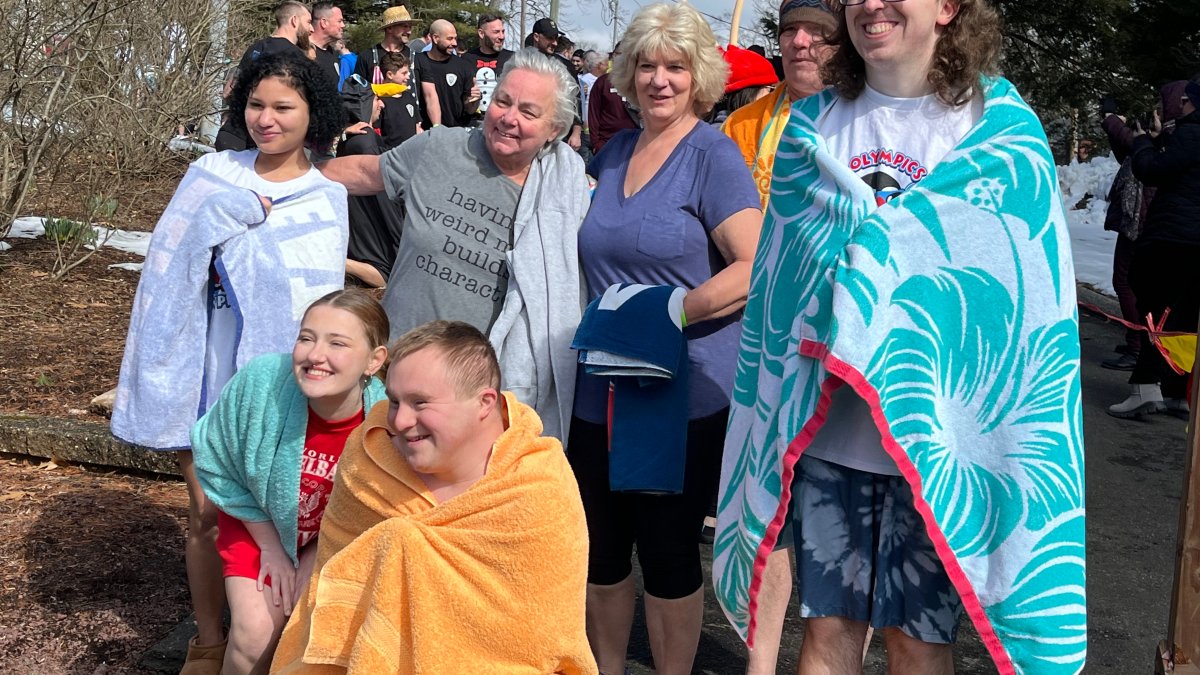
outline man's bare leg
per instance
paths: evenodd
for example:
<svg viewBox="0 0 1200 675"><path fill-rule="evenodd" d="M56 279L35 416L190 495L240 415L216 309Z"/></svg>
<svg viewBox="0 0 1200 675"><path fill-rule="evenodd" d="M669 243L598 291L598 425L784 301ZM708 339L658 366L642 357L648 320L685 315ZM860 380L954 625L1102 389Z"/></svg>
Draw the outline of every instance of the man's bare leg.
<svg viewBox="0 0 1200 675"><path fill-rule="evenodd" d="M627 578L613 585L600 585L589 583L587 587L586 610L586 632L592 652L597 662L600 672L607 675L623 675L635 608L636 591L633 577L631 573Z"/></svg>
<svg viewBox="0 0 1200 675"><path fill-rule="evenodd" d="M867 623L839 617L820 617L806 619L804 638L802 644L798 671L799 675L858 675L862 670L863 647L868 627Z"/></svg>
<svg viewBox="0 0 1200 675"><path fill-rule="evenodd" d="M785 617L792 595L792 572L789 549L784 548L771 552L767 559L758 598L755 646L749 653L746 671L747 675L775 675Z"/></svg>
<svg viewBox="0 0 1200 675"><path fill-rule="evenodd" d="M198 633L195 644L203 646L215 645L224 641L223 615L226 601L222 562L215 546L217 531L217 509L208 499L199 485L190 451L181 451L176 454L189 494L189 511L188 530L185 548L185 560L189 587Z"/></svg>
<svg viewBox="0 0 1200 675"><path fill-rule="evenodd" d="M691 594L677 599L659 598L648 593L644 594L647 627L656 673L660 675L689 675L692 671L703 621L704 603L704 585Z"/></svg>
<svg viewBox="0 0 1200 675"><path fill-rule="evenodd" d="M883 632L888 658L889 674L894 675L905 675L911 673L920 673L930 675L953 675L954 669L952 645L924 642L909 636L897 628L885 628Z"/></svg>

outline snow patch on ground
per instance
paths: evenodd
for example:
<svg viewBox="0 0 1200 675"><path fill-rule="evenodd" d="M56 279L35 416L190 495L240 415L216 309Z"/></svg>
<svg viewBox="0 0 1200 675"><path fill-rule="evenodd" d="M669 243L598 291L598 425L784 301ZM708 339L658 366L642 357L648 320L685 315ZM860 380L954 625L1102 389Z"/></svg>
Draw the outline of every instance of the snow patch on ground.
<svg viewBox="0 0 1200 675"><path fill-rule="evenodd" d="M94 225L93 227L97 234L97 243L102 247L106 246L145 257L150 242L151 232L134 232ZM44 235L44 227L45 219L41 217L23 217L15 220L7 238L35 238ZM142 263L119 263L108 267L140 271ZM0 241L0 251L12 246Z"/></svg>
<svg viewBox="0 0 1200 675"><path fill-rule="evenodd" d="M1113 157L1097 157L1085 163L1075 163L1057 167L1060 187L1063 194L1063 203L1066 214L1077 281L1085 283L1110 296L1116 296L1112 284L1112 256L1117 233L1102 229L1108 204L1106 200L1108 190L1119 166ZM1092 196L1081 210L1076 208L1088 193Z"/></svg>

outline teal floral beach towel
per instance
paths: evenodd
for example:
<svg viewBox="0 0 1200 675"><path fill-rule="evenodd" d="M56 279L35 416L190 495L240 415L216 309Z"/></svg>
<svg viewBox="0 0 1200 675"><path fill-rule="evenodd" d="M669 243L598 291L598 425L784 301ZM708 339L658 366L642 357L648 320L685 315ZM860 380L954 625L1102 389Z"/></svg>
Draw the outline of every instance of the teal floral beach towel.
<svg viewBox="0 0 1200 675"><path fill-rule="evenodd" d="M1040 122L1009 82L1000 78L985 84L985 111L977 124L924 180L878 208L871 189L828 153L815 123L836 97L830 91L796 103L776 157L770 200L754 265L725 449L714 561L715 592L735 628L752 642L757 595L764 563L787 516L794 465L822 424L832 390L849 385L869 404L885 448L913 489L915 504L970 616L1001 673L1079 673L1084 663L1086 647L1084 475L1076 301L1068 235L1052 158Z"/></svg>

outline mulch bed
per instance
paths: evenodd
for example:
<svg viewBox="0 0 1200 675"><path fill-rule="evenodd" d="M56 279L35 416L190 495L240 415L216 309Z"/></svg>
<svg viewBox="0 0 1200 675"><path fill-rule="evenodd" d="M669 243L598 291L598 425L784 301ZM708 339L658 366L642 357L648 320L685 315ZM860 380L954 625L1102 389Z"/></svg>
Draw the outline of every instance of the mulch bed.
<svg viewBox="0 0 1200 675"><path fill-rule="evenodd" d="M0 673L144 673L136 664L143 653L190 613L183 556L188 498L183 483L0 456ZM139 262L141 257L104 247L60 281L49 280L55 256L54 243L43 239L7 239L13 248L0 253L0 412L105 421L87 410L90 399L116 386L132 302L140 273L107 267L118 262ZM150 231L169 199L185 165L166 168L160 176L126 184L115 225L127 230ZM26 214L79 218L78 208L85 199L71 183L74 170L66 166L55 184L43 185L26 206Z"/></svg>
<svg viewBox="0 0 1200 675"><path fill-rule="evenodd" d="M60 281L48 280L55 256L55 244L43 238L30 240L10 239L13 249L0 253L0 400L0 411L61 417L103 419L86 411L91 399L116 385L134 292L140 273L107 267L112 263L141 261L139 256L104 247Z"/></svg>
<svg viewBox="0 0 1200 675"><path fill-rule="evenodd" d="M6 239L14 248L0 253L0 411L62 417L104 419L87 411L90 399L116 386L132 302L140 273L107 267L113 263L142 261L139 256L104 247L60 281L49 280L55 258L55 244L43 238L32 240ZM151 231L173 193L188 163L182 159L170 161L155 175L114 180L119 207L113 225L125 230ZM51 182L40 183L24 207L26 215L79 218L88 197L72 182L97 160L69 154Z"/></svg>
<svg viewBox="0 0 1200 675"><path fill-rule="evenodd" d="M187 495L181 482L85 470L0 456L0 582L0 670L6 673L143 673L136 665L142 653L189 613L183 554L187 509Z"/></svg>

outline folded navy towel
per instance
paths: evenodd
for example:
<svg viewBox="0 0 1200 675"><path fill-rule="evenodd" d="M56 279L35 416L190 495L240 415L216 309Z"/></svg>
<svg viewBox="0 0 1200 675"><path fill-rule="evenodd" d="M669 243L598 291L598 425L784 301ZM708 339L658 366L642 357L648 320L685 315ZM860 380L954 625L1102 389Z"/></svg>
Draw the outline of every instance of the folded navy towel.
<svg viewBox="0 0 1200 675"><path fill-rule="evenodd" d="M628 492L681 493L684 481L688 415L688 364L687 343L682 331L682 303L686 291L681 288L616 283L588 305L571 347L580 352L579 359L589 373L608 376L610 380L608 414L610 490Z"/></svg>

